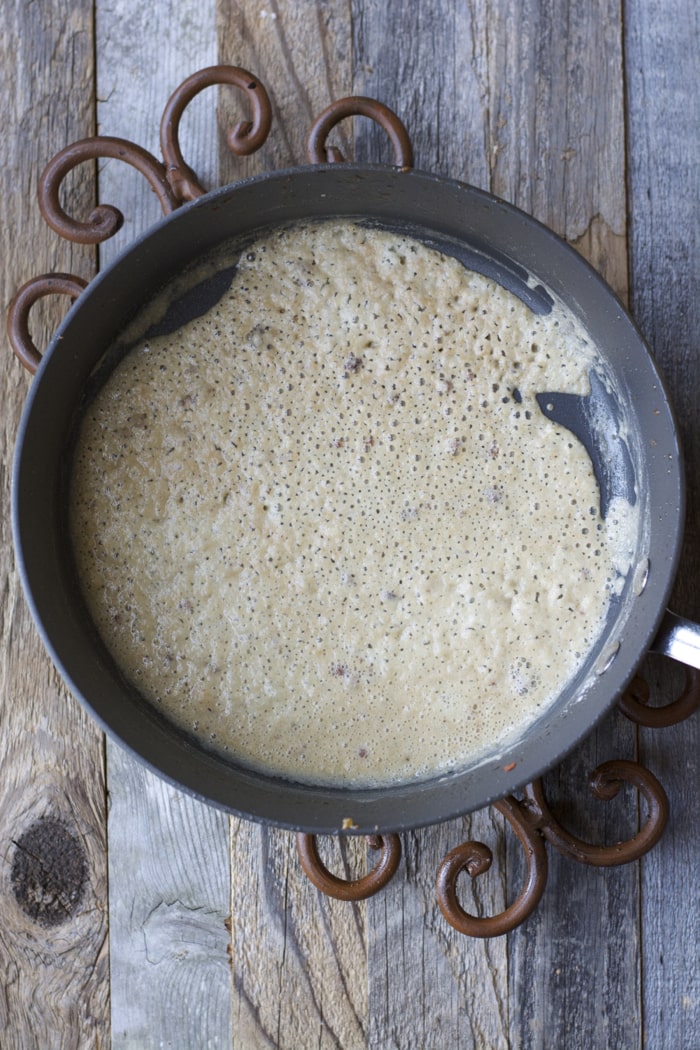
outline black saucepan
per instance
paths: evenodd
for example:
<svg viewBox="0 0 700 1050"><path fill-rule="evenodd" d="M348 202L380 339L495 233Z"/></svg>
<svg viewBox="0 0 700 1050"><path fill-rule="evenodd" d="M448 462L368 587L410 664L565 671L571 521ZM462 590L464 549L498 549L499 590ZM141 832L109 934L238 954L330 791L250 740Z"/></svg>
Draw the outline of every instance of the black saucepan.
<svg viewBox="0 0 700 1050"><path fill-rule="evenodd" d="M246 817L314 832L337 832L349 818L359 831L394 830L437 822L484 805L522 785L559 761L613 705L650 646L699 667L698 629L665 612L677 563L684 519L684 486L678 434L663 383L637 329L608 287L584 261L549 230L515 208L467 185L416 171L347 164L294 169L248 180L209 194L169 216L129 248L80 295L42 361L27 402L17 444L13 496L14 537L24 588L46 647L70 688L109 732L156 771L202 799ZM584 440L597 471L603 508L612 496L622 495L640 505L640 523L633 566L610 612L607 629L579 674L548 711L517 742L462 771L429 781L377 790L351 790L310 787L248 771L209 751L166 721L123 680L89 623L72 573L66 526L66 472L71 435L85 389L106 351L138 309L187 266L232 238L244 238L271 225L332 216L347 216L418 235L511 289L536 311L548 309L550 294L559 297L581 320L602 354L603 374L592 376L590 397L573 399L544 391L540 407ZM196 295L190 297L189 312L197 311Z"/></svg>

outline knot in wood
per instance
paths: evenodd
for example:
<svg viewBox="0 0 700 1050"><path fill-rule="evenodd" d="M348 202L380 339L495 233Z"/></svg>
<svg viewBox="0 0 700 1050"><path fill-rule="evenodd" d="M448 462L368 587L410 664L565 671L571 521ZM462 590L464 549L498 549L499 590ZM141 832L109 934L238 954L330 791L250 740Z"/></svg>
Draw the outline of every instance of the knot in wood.
<svg viewBox="0 0 700 1050"><path fill-rule="evenodd" d="M53 927L68 921L82 902L88 871L85 852L79 839L61 819L46 817L34 822L16 841L11 872L11 882L14 895L20 907L27 916L43 927Z"/></svg>

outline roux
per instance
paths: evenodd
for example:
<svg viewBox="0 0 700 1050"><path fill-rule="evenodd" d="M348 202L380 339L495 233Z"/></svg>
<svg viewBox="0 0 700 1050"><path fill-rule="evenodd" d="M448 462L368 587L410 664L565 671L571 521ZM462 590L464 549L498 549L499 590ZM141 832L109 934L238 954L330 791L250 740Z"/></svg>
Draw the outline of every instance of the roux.
<svg viewBox="0 0 700 1050"><path fill-rule="evenodd" d="M419 240L346 222L328 222L268 232L242 251L229 288L215 306L169 335L143 339L122 359L91 402L81 424L72 474L71 525L77 567L90 614L119 666L146 697L201 740L256 768L313 783L370 786L432 776L464 765L523 731L562 692L600 636L610 601L627 569L635 526L632 508L617 499L603 521L597 484L587 452L570 432L543 416L535 394L556 389L585 395L597 353L572 315L556 302L548 314L537 315L515 295Z"/></svg>

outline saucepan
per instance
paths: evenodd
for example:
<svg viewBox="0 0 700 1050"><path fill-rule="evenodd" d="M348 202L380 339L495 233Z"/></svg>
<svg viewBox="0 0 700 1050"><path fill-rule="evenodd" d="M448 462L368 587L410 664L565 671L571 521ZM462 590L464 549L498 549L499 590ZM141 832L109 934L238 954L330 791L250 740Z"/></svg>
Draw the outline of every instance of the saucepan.
<svg viewBox="0 0 700 1050"><path fill-rule="evenodd" d="M397 152L395 165L340 163L321 146L329 125L359 104L355 101L316 124L311 143L317 163L248 179L208 193L197 193L131 245L78 296L40 363L27 400L17 440L12 509L16 553L26 596L47 650L73 693L113 737L159 774L207 802L247 818L314 833L394 831L439 822L502 798L554 765L593 729L624 691L649 648L700 668L700 629L666 611L677 567L684 522L684 480L677 426L661 376L637 328L608 286L574 250L527 214L477 188L410 167L410 150L400 124L387 124ZM546 310L550 296L558 297L582 323L601 354L602 375L592 377L590 396L573 398L542 391L541 409L570 429L588 447L601 490L601 505L618 495L639 505L639 525L631 568L609 614L606 629L578 674L543 716L515 740L458 771L429 779L375 790L306 785L252 771L208 749L161 716L121 675L90 622L73 573L67 526L67 480L71 440L87 387L107 352L140 309L188 267L221 247L279 224L343 216L418 236L510 289L535 311ZM156 169L142 157L138 162L162 197L193 178L180 158ZM26 304L21 298L12 315L18 344L26 346ZM101 139L102 155L120 156L119 140ZM76 160L62 158L53 167L68 169ZM246 89L253 95L258 87L252 79ZM197 310L195 294L188 309Z"/></svg>

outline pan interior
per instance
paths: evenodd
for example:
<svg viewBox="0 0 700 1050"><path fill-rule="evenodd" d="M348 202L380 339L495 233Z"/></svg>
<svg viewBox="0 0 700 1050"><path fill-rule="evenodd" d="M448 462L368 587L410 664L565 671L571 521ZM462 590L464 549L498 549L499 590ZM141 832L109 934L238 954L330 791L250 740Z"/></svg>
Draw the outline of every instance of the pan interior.
<svg viewBox="0 0 700 1050"><path fill-rule="evenodd" d="M308 170L252 182L210 196L156 229L102 276L64 325L60 341L48 355L26 412L16 472L15 523L24 576L40 627L56 661L73 688L108 729L157 770L207 800L252 817L311 830L337 830L349 816L361 828L398 827L432 822L483 804L557 761L604 713L634 669L656 626L670 582L682 495L679 469L660 487L657 460L679 462L675 430L661 383L638 334L611 293L577 256L529 218L467 187L414 173L407 177L379 169ZM591 397L573 402L552 391L541 392L541 409L570 429L590 450L606 508L617 495L640 503L640 523L635 564L609 614L608 632L557 705L515 745L481 760L477 767L420 785L350 792L288 784L232 765L176 731L129 688L94 635L71 577L62 522L70 438L88 388L103 381L106 346L115 345L115 332L123 332L117 353L122 353L134 335L128 330L136 309L193 261L199 262L225 239L241 244L272 224L333 215L352 217L420 237L515 292L534 311L547 311L553 297L562 298L586 325L606 364L600 375L591 375ZM220 291L216 276L211 276L180 292L152 323L154 331L165 331L210 306ZM666 558L654 559L662 600L648 605L646 583L654 545L652 508L659 508L659 488L672 498ZM42 455L46 496L28 480L39 439L37 418L48 408L58 438L59 458ZM56 524L41 557L36 552L39 516ZM54 379L65 402L59 411L47 392ZM358 180L363 184L363 211L358 215L355 196ZM635 644L626 645L631 625ZM77 380L69 377L71 358Z"/></svg>

